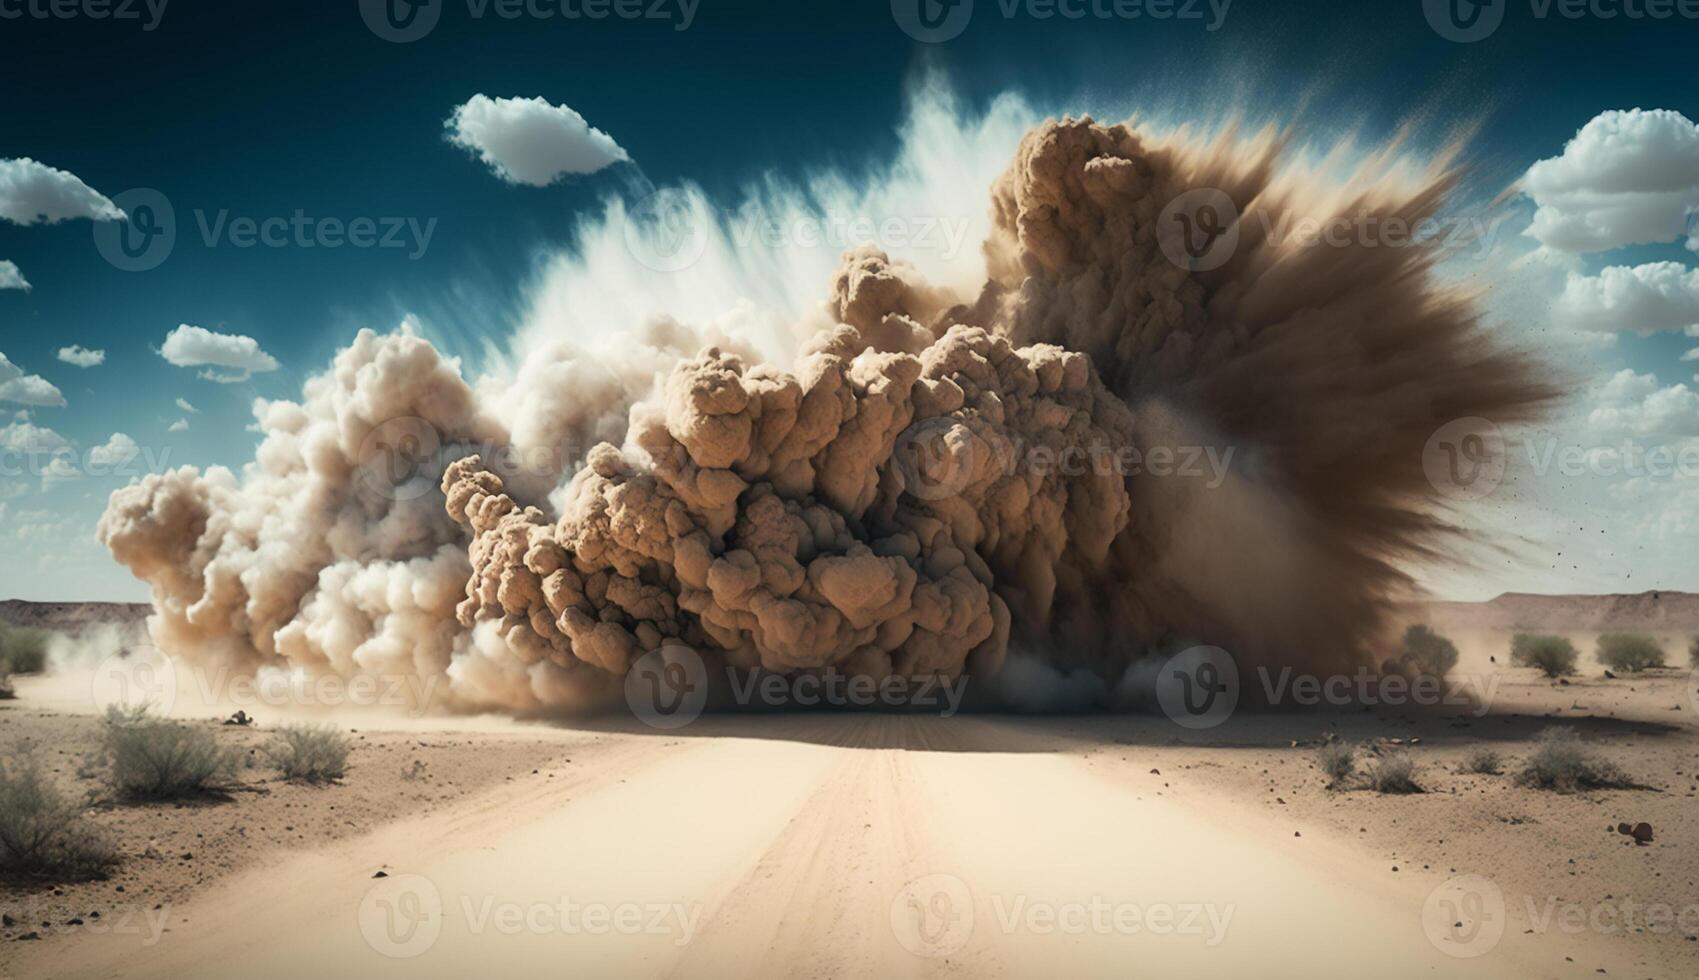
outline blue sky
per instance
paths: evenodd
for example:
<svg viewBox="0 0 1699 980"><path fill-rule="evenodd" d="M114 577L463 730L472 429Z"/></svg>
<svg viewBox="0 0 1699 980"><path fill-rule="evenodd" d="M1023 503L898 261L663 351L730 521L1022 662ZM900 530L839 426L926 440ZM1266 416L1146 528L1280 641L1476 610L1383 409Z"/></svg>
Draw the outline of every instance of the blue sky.
<svg viewBox="0 0 1699 980"><path fill-rule="evenodd" d="M12 262L29 288L0 289L0 351L19 372L57 387L65 405L0 403L0 424L44 427L84 452L125 433L149 462L236 467L253 456L252 402L293 397L362 326L390 329L411 315L431 339L477 368L533 315L541 286L609 196L685 180L726 201L768 174L795 180L829 169L852 180L881 170L900 152L917 78L944 78L971 115L1012 94L1039 114L1143 115L1160 121L1303 118L1322 142L1334 131L1373 141L1412 121L1430 142L1470 125L1471 187L1487 197L1504 189L1606 110L1663 109L1699 120L1699 20L1565 19L1528 0L1505 3L1504 23L1486 40L1462 45L1439 36L1418 0L1297 4L1236 0L1223 13L1199 2L1199 19L1042 18L1046 6L979 0L964 31L942 44L919 43L901 29L889 3L781 4L708 0L640 5L658 18L501 17L478 1L444 0L435 29L418 41L391 44L366 26L357 0L284 5L175 0L138 20L38 17L42 0L0 0L0 160L33 160L71 175L106 199L151 187L172 203L178 230L168 258L146 271L124 271L101 257L90 218L26 224L0 219L0 261ZM46 487L36 474L0 474L0 595L40 599L143 598L146 593L93 542L93 526L117 478L92 475ZM1699 588L1699 564L1670 557L1699 537L1691 485L1657 488L1656 501L1602 483L1551 491L1543 533L1556 543L1602 510L1621 523L1620 551L1457 584L1470 594L1502 587ZM569 106L619 145L631 161L538 187L500 179L484 161L445 138L444 120L476 94ZM1693 337L1669 328L1646 338L1622 330L1580 345L1577 386L1604 385L1628 369L1618 401L1694 385ZM296 216L345 224L368 218L401 247L239 247L239 221ZM172 364L160 351L180 324L253 341L278 367L230 384L201 378L205 364ZM1532 289L1562 289L1563 277L1670 261L1691 269L1696 255L1675 240L1565 253L1563 269ZM1546 320L1555 295L1532 293L1509 305L1537 343L1568 344ZM1652 440L1698 437L1679 398L1665 396ZM1627 534L1645 508L1658 507L1658 536L1629 545ZM58 357L70 345L106 354L100 364L81 368ZM580 0L536 0L545 12L581 11Z"/></svg>

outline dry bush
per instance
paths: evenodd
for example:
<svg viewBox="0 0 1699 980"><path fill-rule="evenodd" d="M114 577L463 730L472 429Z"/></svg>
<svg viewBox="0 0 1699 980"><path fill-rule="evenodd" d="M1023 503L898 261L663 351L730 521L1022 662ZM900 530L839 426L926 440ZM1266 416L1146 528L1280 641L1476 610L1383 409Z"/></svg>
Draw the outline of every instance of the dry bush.
<svg viewBox="0 0 1699 980"><path fill-rule="evenodd" d="M119 854L106 832L85 818L78 807L66 799L49 781L30 755L24 754L0 762L0 875L33 877L65 881L104 877L107 869L120 862Z"/></svg>
<svg viewBox="0 0 1699 980"><path fill-rule="evenodd" d="M347 772L347 760L351 747L350 739L331 726L292 725L280 729L263 751L285 779L315 783L339 780Z"/></svg>
<svg viewBox="0 0 1699 980"><path fill-rule="evenodd" d="M1565 727L1546 728L1539 736L1534 749L1516 778L1519 785L1568 793L1583 789L1633 788L1637 785L1619 768L1587 749L1574 729Z"/></svg>
<svg viewBox="0 0 1699 980"><path fill-rule="evenodd" d="M13 674L30 674L41 673L46 667L48 643L51 634L44 630L19 627L0 620L0 679Z"/></svg>
<svg viewBox="0 0 1699 980"><path fill-rule="evenodd" d="M1404 794L1421 793L1425 791L1416 781L1417 766L1413 758L1406 752L1393 752L1379 756L1366 772L1370 787L1377 792L1387 794Z"/></svg>
<svg viewBox="0 0 1699 980"><path fill-rule="evenodd" d="M1614 633L1601 635L1598 640L1597 659L1608 668L1623 673L1635 673L1650 668L1660 668L1666 666L1666 655L1663 649L1652 637L1641 634Z"/></svg>
<svg viewBox="0 0 1699 980"><path fill-rule="evenodd" d="M1330 780L1330 789L1342 786L1356 771L1356 749L1350 745L1342 742L1329 742L1319 749L1316 756L1317 764Z"/></svg>
<svg viewBox="0 0 1699 980"><path fill-rule="evenodd" d="M239 760L238 753L219 744L214 732L206 728L148 716L146 707L125 711L112 706L107 713L105 743L109 783L118 796L129 799L170 799L210 794L226 788L233 779Z"/></svg>
<svg viewBox="0 0 1699 980"><path fill-rule="evenodd" d="M1405 631L1401 653L1396 662L1402 671L1411 675L1444 678L1456 665L1459 659L1459 652L1454 644L1425 625L1412 625Z"/></svg>
<svg viewBox="0 0 1699 980"><path fill-rule="evenodd" d="M1496 750L1483 746L1472 749L1466 756L1462 767L1464 772L1485 775L1498 775L1502 773L1503 761L1501 756Z"/></svg>
<svg viewBox="0 0 1699 980"><path fill-rule="evenodd" d="M1519 633L1512 638L1511 661L1514 666L1533 667L1539 669L1548 677L1555 678L1574 674L1579 655L1573 643L1567 639L1559 636L1525 634Z"/></svg>

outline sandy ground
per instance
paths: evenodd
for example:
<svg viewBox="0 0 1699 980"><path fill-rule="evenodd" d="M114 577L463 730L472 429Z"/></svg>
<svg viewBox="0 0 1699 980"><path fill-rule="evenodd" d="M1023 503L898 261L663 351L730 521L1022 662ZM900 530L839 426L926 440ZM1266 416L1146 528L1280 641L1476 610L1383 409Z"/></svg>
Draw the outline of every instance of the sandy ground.
<svg viewBox="0 0 1699 980"><path fill-rule="evenodd" d="M1492 693L1486 713L1467 705L1241 714L1209 731L1186 731L1160 717L932 717L844 714L707 717L672 735L616 724L548 728L470 719L435 731L363 729L347 781L321 790L287 786L256 772L230 802L186 808L96 808L94 817L118 830L132 859L108 882L3 895L20 926L0 932L0 976L636 976L888 976L1419 977L1684 977L1699 974L1699 738L1693 677L1674 670L1605 682L1593 664L1565 686L1490 662L1501 637L1466 643L1460 675ZM1467 749L1489 742L1515 767L1537 733L1554 722L1576 725L1591 744L1652 789L1558 795L1456 770ZM1417 759L1426 793L1407 796L1329 790L1313 763L1314 747L1331 736L1381 746L1397 738ZM96 721L32 706L28 689L0 713L0 742L23 734L55 745L59 778L73 782ZM1613 830L1620 821L1652 823L1657 838L1641 847ZM402 776L420 758L430 779ZM151 839L159 858L133 857ZM42 940L15 939L32 922ZM238 743L260 734L224 728Z"/></svg>

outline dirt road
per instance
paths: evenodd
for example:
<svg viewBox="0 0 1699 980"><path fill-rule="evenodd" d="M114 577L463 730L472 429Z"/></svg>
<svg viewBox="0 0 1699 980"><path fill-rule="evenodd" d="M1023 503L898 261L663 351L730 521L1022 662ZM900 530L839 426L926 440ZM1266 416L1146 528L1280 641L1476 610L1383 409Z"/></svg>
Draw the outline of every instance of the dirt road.
<svg viewBox="0 0 1699 980"><path fill-rule="evenodd" d="M1082 756L1043 745L1014 723L991 719L818 716L762 719L755 739L748 724L704 718L688 738L632 734L601 742L595 755L457 807L403 822L233 878L168 916L168 932L145 927L57 946L11 965L18 976L284 977L425 976L749 977L1036 976L1268 977L1534 975L1505 947L1477 960L1446 956L1422 922L1432 881L1388 882L1343 845L1242 822L1244 815L1165 797L1093 768Z"/></svg>

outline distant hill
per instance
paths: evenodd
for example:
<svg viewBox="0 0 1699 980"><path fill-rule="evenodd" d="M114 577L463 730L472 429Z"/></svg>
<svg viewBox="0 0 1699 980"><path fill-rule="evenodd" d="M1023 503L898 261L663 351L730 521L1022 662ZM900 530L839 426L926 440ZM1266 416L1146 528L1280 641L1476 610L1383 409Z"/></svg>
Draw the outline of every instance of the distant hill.
<svg viewBox="0 0 1699 980"><path fill-rule="evenodd" d="M109 625L140 626L152 611L151 605L132 603L91 603L83 602L47 603L18 600L2 600L0 604L0 620L16 626L37 628L73 633L93 627Z"/></svg>
<svg viewBox="0 0 1699 980"><path fill-rule="evenodd" d="M1699 631L1699 594L1652 591L1636 594L1588 595L1543 595L1509 592L1482 603L1434 602L1426 606L1426 617L1435 628L1472 629L1517 629L1555 631L1635 630L1640 631Z"/></svg>

